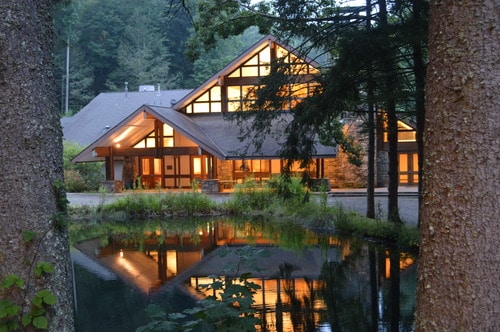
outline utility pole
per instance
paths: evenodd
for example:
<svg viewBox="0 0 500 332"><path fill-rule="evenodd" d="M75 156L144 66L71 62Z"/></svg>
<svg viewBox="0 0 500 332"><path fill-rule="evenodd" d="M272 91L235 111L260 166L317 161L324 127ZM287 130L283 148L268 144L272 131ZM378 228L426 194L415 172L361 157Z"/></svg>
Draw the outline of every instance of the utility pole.
<svg viewBox="0 0 500 332"><path fill-rule="evenodd" d="M66 80L65 99L65 113L67 116L69 109L69 63L70 48L69 43L69 36L67 39L66 59Z"/></svg>

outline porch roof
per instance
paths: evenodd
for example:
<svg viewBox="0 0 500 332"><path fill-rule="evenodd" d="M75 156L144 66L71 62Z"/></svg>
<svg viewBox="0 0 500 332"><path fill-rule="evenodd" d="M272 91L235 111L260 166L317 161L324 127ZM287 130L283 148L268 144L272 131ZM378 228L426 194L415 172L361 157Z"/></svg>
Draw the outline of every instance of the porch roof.
<svg viewBox="0 0 500 332"><path fill-rule="evenodd" d="M222 160L253 159L270 159L277 158L285 137L283 133L287 123L290 119L290 115L286 113L281 114L272 124L272 135L267 135L263 138L261 149L256 149L251 137L262 134L254 132L246 139L240 140L240 127L226 115L222 113L198 114L188 116L169 107L143 105L115 126L107 131L72 160L76 162L98 161L103 159L92 152L98 147L113 147L119 144L123 147L130 147L153 130L155 118L169 125L177 131L197 144L200 148ZM331 158L336 156L337 148L317 143L314 158Z"/></svg>
<svg viewBox="0 0 500 332"><path fill-rule="evenodd" d="M170 106L188 94L192 90L188 89L177 89L179 90L147 91L138 91L101 93L91 101L77 113L70 117L62 117L61 123L65 140L76 143L83 147L87 146L103 136L108 131L113 128L136 110L143 105L149 105Z"/></svg>

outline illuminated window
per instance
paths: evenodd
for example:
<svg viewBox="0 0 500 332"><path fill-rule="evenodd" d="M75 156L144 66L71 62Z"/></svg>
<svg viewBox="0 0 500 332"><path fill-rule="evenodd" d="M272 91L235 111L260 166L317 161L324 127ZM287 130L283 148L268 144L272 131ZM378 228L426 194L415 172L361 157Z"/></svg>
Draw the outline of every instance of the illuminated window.
<svg viewBox="0 0 500 332"><path fill-rule="evenodd" d="M186 113L201 113L218 112L222 112L221 100L222 102L221 91L221 86L215 85L206 92L199 97L191 104L186 107Z"/></svg>
<svg viewBox="0 0 500 332"><path fill-rule="evenodd" d="M270 171L270 160L237 160L239 161L235 161L234 166L235 167L234 171L238 173L242 172L253 173L269 173Z"/></svg>
<svg viewBox="0 0 500 332"><path fill-rule="evenodd" d="M305 75L314 75L319 74L319 70L315 68L290 52L286 49L280 46L270 42L237 68L230 72L225 76L221 76L215 84L185 107L185 113L198 113L229 112L250 110L256 99L255 91L258 87L259 78L267 76L271 73L271 64L275 58L281 63L285 63L287 73L291 75L299 75L296 79L297 83L288 84L282 87L283 96L287 99L281 110L288 110L292 107L314 92L319 85L311 82L311 77Z"/></svg>
<svg viewBox="0 0 500 332"><path fill-rule="evenodd" d="M162 160L159 158L155 158L154 161L154 174L157 175L161 175L161 168L162 170L161 164Z"/></svg>
<svg viewBox="0 0 500 332"><path fill-rule="evenodd" d="M201 158L200 157L197 157L193 158L193 174L196 175L200 175L202 172Z"/></svg>
<svg viewBox="0 0 500 332"><path fill-rule="evenodd" d="M252 166L253 172L262 172L266 173L269 172L270 166L270 162L267 160L252 160Z"/></svg>
<svg viewBox="0 0 500 332"><path fill-rule="evenodd" d="M200 103L198 102L193 104L193 113L206 113L210 112L210 103Z"/></svg>
<svg viewBox="0 0 500 332"><path fill-rule="evenodd" d="M163 124L163 146L166 147L174 147L174 132L173 128L166 124ZM156 146L156 142L155 133L153 130L148 136L144 138L134 145L134 148L155 148Z"/></svg>
<svg viewBox="0 0 500 332"><path fill-rule="evenodd" d="M149 175L150 173L150 159L146 158L143 158L142 161L142 175Z"/></svg>
<svg viewBox="0 0 500 332"><path fill-rule="evenodd" d="M170 126L166 124L163 124L163 133L165 137L168 137L173 136L174 132L173 133L173 128Z"/></svg>
<svg viewBox="0 0 500 332"><path fill-rule="evenodd" d="M240 86L227 86L228 111L230 112L244 110L248 110L255 101L256 99L255 90L255 86L249 85L242 85Z"/></svg>
<svg viewBox="0 0 500 332"><path fill-rule="evenodd" d="M290 170L292 172L302 172L306 169L300 167L300 162L296 162L298 161L294 162Z"/></svg>
<svg viewBox="0 0 500 332"><path fill-rule="evenodd" d="M203 168L206 170L208 170L208 163L209 161L207 157L193 157L192 163L193 167L193 174L196 175L200 175L204 174Z"/></svg>
<svg viewBox="0 0 500 332"><path fill-rule="evenodd" d="M416 131L410 126L401 121L398 120L398 142L415 142L416 140ZM384 134L383 136L384 142L388 142L387 121L384 121L383 127L384 129Z"/></svg>
<svg viewBox="0 0 500 332"><path fill-rule="evenodd" d="M400 184L417 184L419 180L418 177L418 169L419 171L418 162L418 153L398 153L399 161L399 180Z"/></svg>
<svg viewBox="0 0 500 332"><path fill-rule="evenodd" d="M246 62L240 67L228 75L229 78L252 77L259 77L269 75L270 71L271 55L271 47L267 46Z"/></svg>
<svg viewBox="0 0 500 332"><path fill-rule="evenodd" d="M291 64L291 74L299 75L300 74L312 74L314 75L319 74L319 70L300 59L287 50L277 45L277 58L282 60L285 63Z"/></svg>

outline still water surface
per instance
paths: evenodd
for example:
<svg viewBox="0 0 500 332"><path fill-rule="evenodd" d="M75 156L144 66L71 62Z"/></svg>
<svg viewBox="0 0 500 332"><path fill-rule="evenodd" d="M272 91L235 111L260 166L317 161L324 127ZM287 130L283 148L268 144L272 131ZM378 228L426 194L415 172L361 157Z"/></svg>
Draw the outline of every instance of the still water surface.
<svg viewBox="0 0 500 332"><path fill-rule="evenodd" d="M148 322L144 310L151 303L158 303L168 312L180 312L195 305L195 298L206 295L199 285L210 282L209 275L223 275L224 269L239 261L234 253L249 244L263 250L267 256L255 260L260 272L252 270L253 281L262 287L253 298L263 324L260 331L290 332L295 331L411 331L415 304L416 278L416 265L414 256L383 245L370 243L359 239L315 234L296 225L273 223L263 220L246 221L191 219L173 222L156 222L141 226L122 227L107 238L77 244L73 255L77 312L76 330L80 332L95 331L132 331ZM233 254L222 257L217 254L222 248L231 250ZM245 268L240 268L239 272L245 272Z"/></svg>

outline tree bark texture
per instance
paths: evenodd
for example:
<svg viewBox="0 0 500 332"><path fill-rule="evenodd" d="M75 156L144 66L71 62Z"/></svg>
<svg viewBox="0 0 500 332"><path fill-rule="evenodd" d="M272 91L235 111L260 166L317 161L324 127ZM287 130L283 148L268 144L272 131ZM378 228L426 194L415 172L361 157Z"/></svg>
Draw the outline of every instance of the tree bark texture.
<svg viewBox="0 0 500 332"><path fill-rule="evenodd" d="M421 241L417 290L416 331L500 331L500 231L499 192L500 126L499 17L500 9L498 0L477 1L433 0L430 4L429 58L426 92L426 119L424 135L425 148L423 197L421 211Z"/></svg>
<svg viewBox="0 0 500 332"><path fill-rule="evenodd" d="M53 78L52 55L53 34L50 13L51 0L1 0L0 7L0 171L1 176L0 195L0 277L3 281L7 275L14 274L27 281L22 291L0 291L1 298L14 301L23 307L24 313L30 310L30 302L37 290L48 289L57 297L57 303L48 307L46 315L49 321L48 331L74 331L73 316L72 277L69 250L69 242L65 225L54 223L55 215L65 213L65 192L56 188L63 180L62 157L62 133L57 109L55 83ZM34 269L39 262L46 262L55 268L54 273L43 273L41 277L34 276ZM36 234L36 239L29 241L23 240L22 235L26 230Z"/></svg>

